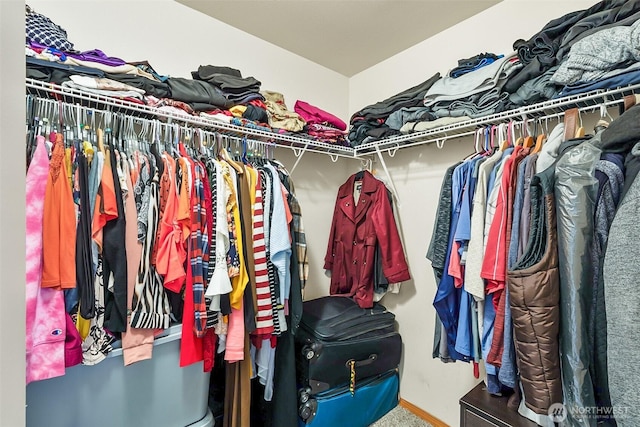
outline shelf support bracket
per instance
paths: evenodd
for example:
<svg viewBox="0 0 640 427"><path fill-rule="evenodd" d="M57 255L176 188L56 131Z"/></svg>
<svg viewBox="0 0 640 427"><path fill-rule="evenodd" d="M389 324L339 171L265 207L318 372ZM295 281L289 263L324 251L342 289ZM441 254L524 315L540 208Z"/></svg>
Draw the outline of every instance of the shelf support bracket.
<svg viewBox="0 0 640 427"><path fill-rule="evenodd" d="M292 175L302 158L309 144L307 143L302 149L298 148L292 148L294 154L297 158L296 161L290 171L289 170L290 175Z"/></svg>
<svg viewBox="0 0 640 427"><path fill-rule="evenodd" d="M376 145L375 149L378 157L385 173L390 187L395 199L396 199L399 208L400 204L400 200L395 186L388 169L380 148Z"/></svg>
<svg viewBox="0 0 640 427"><path fill-rule="evenodd" d="M371 171L372 170L372 166L373 160L370 158L360 158L361 166L361 168Z"/></svg>

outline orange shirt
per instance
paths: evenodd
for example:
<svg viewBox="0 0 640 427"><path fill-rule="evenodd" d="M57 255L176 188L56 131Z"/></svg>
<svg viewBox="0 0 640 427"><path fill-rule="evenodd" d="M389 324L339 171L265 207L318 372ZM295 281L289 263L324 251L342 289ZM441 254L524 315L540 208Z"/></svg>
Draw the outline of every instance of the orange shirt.
<svg viewBox="0 0 640 427"><path fill-rule="evenodd" d="M96 199L93 218L92 229L92 238L98 244L100 252L102 249L102 231L107 222L118 217L115 189L115 185L113 180L112 167L109 154L105 154L104 165L102 172L101 180Z"/></svg>
<svg viewBox="0 0 640 427"><path fill-rule="evenodd" d="M181 158L177 161L182 172L182 177L180 190L178 199L177 222L181 225L183 236L183 240L186 241L189 237L191 232L190 227L191 218L190 211L190 198L192 183L189 178L191 174L190 170L190 166L184 158Z"/></svg>
<svg viewBox="0 0 640 427"><path fill-rule="evenodd" d="M68 178L68 172L65 166L65 150L62 134L58 134L52 150L49 173L46 186L44 205L43 231L43 268L41 286L46 288L67 289L75 288L76 284L75 248L76 244L76 220L75 205L73 200L71 188Z"/></svg>

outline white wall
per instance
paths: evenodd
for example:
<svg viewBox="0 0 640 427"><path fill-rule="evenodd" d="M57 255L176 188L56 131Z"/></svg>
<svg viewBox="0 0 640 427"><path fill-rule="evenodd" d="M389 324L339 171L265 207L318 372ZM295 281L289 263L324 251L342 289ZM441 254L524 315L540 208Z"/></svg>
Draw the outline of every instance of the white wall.
<svg viewBox="0 0 640 427"><path fill-rule="evenodd" d="M282 92L291 108L296 99L303 99L346 119L357 109L390 96L427 79L437 71L443 73L454 66L458 59L482 52L509 52L514 39L529 37L550 20L564 13L590 6L594 1L533 1L507 0L349 79L170 0L138 1L71 1L31 0L29 4L67 29L69 36L80 50L100 48L108 54L130 60L147 60L161 73L185 77L201 63L232 66L261 80L264 88ZM431 269L424 256L430 239L442 176L447 167L472 151L471 140L451 140L440 150L433 146L402 150L392 159L385 156L400 197L400 219L413 280L404 284L400 294L387 296L384 302L396 314L404 342L401 389L402 397L452 425L458 425L458 399L475 384L470 365L459 363L447 365L431 358L435 310L431 306L436 287ZM328 294L328 282L322 273L322 262L337 188L359 166L357 162L344 159L334 163L325 155L306 154L293 174L303 211L310 253L310 277L306 297ZM0 425L17 426L23 424L23 377L24 332L12 327L9 318L24 318L22 302L9 303L3 290L0 327L1 363ZM23 240L21 228L4 219L12 215L24 220L23 206L3 202L1 227L3 243L8 229L14 231L13 240ZM2 170L19 175L24 171L4 153L9 142L4 142L10 125L22 133L19 117L7 122L2 108ZM24 271L18 268L9 279L5 275L7 261L13 262L2 246L2 283L23 283ZM21 13L15 13L7 20L3 1L1 11L3 44L9 22L21 22ZM285 149L277 149L276 154L290 168L295 161L293 154ZM3 69L2 89L22 80L14 76L7 80ZM20 360L10 367L16 371L2 370L9 355ZM4 202L8 189L0 182ZM22 106L21 93L15 102ZM3 67L7 58L3 47Z"/></svg>
<svg viewBox="0 0 640 427"><path fill-rule="evenodd" d="M302 99L347 120L348 79L344 76L172 0L135 1L107 0L90 0L80 2L76 0L33 0L28 3L34 10L47 16L67 31L69 39L77 50L101 49L108 55L130 61L147 59L157 72L177 77L191 77L190 72L200 65L223 65L237 68L246 76L253 76L262 82L262 88L283 93L288 107L292 110L296 100ZM299 199L303 210L309 248L311 283L306 295L318 295L328 292L329 281L322 272L323 260L337 188L348 177L348 171L358 167L358 163L350 160L340 160L335 164L325 155L306 153L294 172L294 179ZM296 159L290 149L276 149L276 156L288 167L292 167ZM100 19L87 19L88 11L99 11Z"/></svg>
<svg viewBox="0 0 640 427"><path fill-rule="evenodd" d="M253 76L262 82L262 88L283 93L288 107L292 110L296 100L302 99L345 119L348 114L347 94L348 90L348 79L344 76L199 12L172 0L138 0L134 1L112 0L34 0L27 2L34 10L47 16L66 30L70 41L74 43L77 50L102 49L107 55L118 57L128 61L148 60L157 72L177 77L191 77L191 73L200 65L224 65L239 69L246 76Z"/></svg>
<svg viewBox="0 0 640 427"><path fill-rule="evenodd" d="M0 51L2 55L0 66L0 197L2 203L0 210L0 426L15 427L24 425L25 413L24 409L25 395L24 381L25 375L25 236L25 193L24 144L25 139L24 128L25 112L24 107L24 90L21 83L24 78L24 53L22 46L24 39L24 4L19 1L0 1Z"/></svg>
<svg viewBox="0 0 640 427"><path fill-rule="evenodd" d="M404 344L401 384L401 397L453 426L459 424L459 399L476 384L471 365L464 363L446 364L431 358L435 313L432 303L436 290L436 285L430 264L425 256L431 236L442 178L446 169L473 151L473 141L469 138L449 140L441 150L434 145L399 150L394 158L385 157L400 198L399 212L404 234L405 247L413 279L403 287L400 294L385 297L384 304L396 314ZM528 39L549 21L571 11L583 9L592 5L595 1L532 1L506 0L491 8L352 77L349 83L349 108L352 113L369 104L386 98L427 79L438 71L443 74L456 65L458 59L472 56L481 52L508 53L512 51L512 43L519 38Z"/></svg>
<svg viewBox="0 0 640 427"><path fill-rule="evenodd" d="M337 191L340 185L345 182L349 175L358 171L360 165L358 161L347 159L339 159L335 164L326 154L306 153L292 174L295 185L296 193L301 205L306 236L309 261L309 278L304 293L304 299L312 299L329 294L330 279L325 276L323 268L325 255ZM276 156L290 170L294 164L296 159L291 150L284 149L276 149Z"/></svg>
<svg viewBox="0 0 640 427"><path fill-rule="evenodd" d="M148 60L159 73L186 77L201 64L225 65L240 69L244 76L252 75L262 82L262 88L282 92L290 109L299 98L346 119L348 115L347 102L348 78L171 0L137 1L71 1L33 0L28 3L34 10L47 16L67 30L69 38L78 50L101 49L108 55L128 60ZM306 153L293 173L296 190L304 215L309 253L310 278L306 292L307 298L328 294L329 280L323 273L322 266L337 189L351 173L358 170L359 162L341 158L335 163L326 155ZM0 371L2 382L1 409L13 410L6 417L0 413L0 425L12 427L24 425L24 329L16 328L10 319L24 319L24 292L17 286L12 288L16 301L9 300L11 293L3 291L0 299L2 360ZM24 74L22 43L22 2L16 2L19 7L9 19L2 16L3 44L5 31L10 28L4 22L14 22L19 31L13 42L19 49L15 62L19 67L7 84L19 90L19 96L11 105L23 105L22 82ZM20 248L14 241L24 242L24 232L12 222L4 222L5 215L15 214L24 228L24 197L17 191L17 206L2 203L2 246ZM7 133L3 115L2 173L23 174L22 169L12 170L21 165L3 152L9 147L17 147L21 158L23 151L15 141L23 141L24 128L17 126L18 137L4 143ZM7 264L3 248L2 268L3 283L24 284L24 265L12 259ZM274 155L290 169L297 159L291 150L277 147ZM5 265L22 265L14 273L14 280L5 279ZM0 190L5 201L6 192L15 190L4 186L12 181L7 178L0 180ZM17 235L14 239L3 238L7 228ZM12 124L24 123L24 119L17 118ZM3 340L10 331L12 340ZM14 168L4 169L8 161ZM23 250L15 252L16 256L23 254Z"/></svg>
<svg viewBox="0 0 640 427"><path fill-rule="evenodd" d="M513 51L512 43L518 39L528 39L537 32L549 21L569 12L587 8L594 4L596 0L567 0L563 1L545 0L503 0L502 2L414 46L351 77L349 84L349 112L353 113L365 106L386 98L424 81L437 72L444 74L456 66L459 59L467 58L482 52L502 53L506 54Z"/></svg>

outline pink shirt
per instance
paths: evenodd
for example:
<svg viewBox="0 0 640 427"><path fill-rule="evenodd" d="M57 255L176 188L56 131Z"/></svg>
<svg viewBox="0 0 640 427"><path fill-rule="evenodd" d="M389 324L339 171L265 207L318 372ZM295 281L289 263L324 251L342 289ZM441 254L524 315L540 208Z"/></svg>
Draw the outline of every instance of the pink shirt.
<svg viewBox="0 0 640 427"><path fill-rule="evenodd" d="M37 147L32 159L26 178L26 383L65 375L65 347L66 323L63 291L51 288L42 288L40 284L42 276L42 237L45 191L49 170L49 160L43 137L38 136Z"/></svg>

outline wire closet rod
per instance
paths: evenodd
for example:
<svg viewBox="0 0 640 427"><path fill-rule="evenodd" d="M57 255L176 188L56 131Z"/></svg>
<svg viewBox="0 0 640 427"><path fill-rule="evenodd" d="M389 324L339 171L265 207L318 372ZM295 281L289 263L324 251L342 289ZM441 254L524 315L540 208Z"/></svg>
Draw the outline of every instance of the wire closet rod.
<svg viewBox="0 0 640 427"><path fill-rule="evenodd" d="M529 116L529 119L559 117L567 109L576 107L584 111L604 105L613 105L621 103L624 96L628 94L640 93L640 84L607 90L598 90L547 101L496 114L410 134L391 137L361 145L355 148L334 145L306 138L276 133L259 129L238 126L200 117L182 115L127 101L81 91L31 79L26 79L26 87L36 91L40 98L46 99L46 95L55 94L76 101L82 101L99 104L110 109L123 109L129 112L177 121L203 128L212 128L224 134L230 134L240 137L244 135L253 137L258 141L265 139L275 146L292 149L298 159L301 153L310 152L328 155L335 161L338 157L361 160L373 155L379 150L394 153L399 149L434 143L441 147L450 139L474 135L476 127L492 124L517 120Z"/></svg>
<svg viewBox="0 0 640 427"><path fill-rule="evenodd" d="M100 115L105 124L113 120L114 116L123 116L131 119L134 124L145 125L156 131L162 129L166 132L170 131L176 134L186 133L190 137L197 134L213 137L218 133L226 140L238 143L246 142L250 144L258 144L268 149L273 149L278 147L291 149L299 160L305 152L310 152L328 155L335 163L339 157L357 160L363 160L354 156L341 153L333 153L320 150L308 145L301 147L278 144L272 140L266 140L258 139L252 135L237 135L220 132L218 128L211 129L197 125L188 128L186 123L182 126L175 122L164 122L156 118L151 118L131 116L119 111L101 110L90 107L49 98L42 98L32 94L26 96L31 96L39 102L50 104L48 112L56 116L59 121L60 108L67 108L67 111L62 113L67 118L73 118L80 131L80 126L88 123L81 123L80 114L85 118L91 117L92 122L95 126L95 116ZM109 119L104 119L104 116L109 116Z"/></svg>
<svg viewBox="0 0 640 427"><path fill-rule="evenodd" d="M476 129L470 130L460 133L448 136L433 137L422 140L400 145L399 143L393 146L382 149L380 151L387 151L391 156L395 155L395 151L400 148L407 148L434 143L437 144L438 148L443 148L446 141L452 139L475 135L477 129L492 124L490 121L477 126ZM513 120L513 123L517 125L524 125L526 120L527 123L538 122L560 118L564 116L564 111L562 111L532 118ZM586 112L592 112L603 107L607 108L624 103L624 99L616 99L593 105L578 107L578 111L581 113Z"/></svg>
<svg viewBox="0 0 640 427"><path fill-rule="evenodd" d="M304 149L305 151L329 155L333 158L338 157L359 159L353 148L330 144L308 138L299 137L248 127L243 127L196 116L189 116L161 110L157 108L138 104L132 102L95 94L27 78L26 87L36 92L34 96L40 99L47 99L47 95L54 94L65 97L65 103L80 102L94 103L106 107L109 111L123 109L128 112L132 112L141 115L167 119L171 122L175 121L200 127L214 129L222 133L230 133L240 137L244 135L256 138L264 138L274 146L292 149Z"/></svg>
<svg viewBox="0 0 640 427"><path fill-rule="evenodd" d="M608 90L598 90L547 101L504 112L456 123L449 125L399 136L394 136L381 140L360 145L355 148L356 155L375 153L377 149L384 151L396 150L400 148L410 147L437 142L441 143L449 139L473 135L475 127L514 120L520 120L524 117L531 119L557 117L563 114L565 110L576 107L585 111L591 108L597 108L604 104L609 106L622 103L623 97L628 94L640 93L640 84L619 88Z"/></svg>

